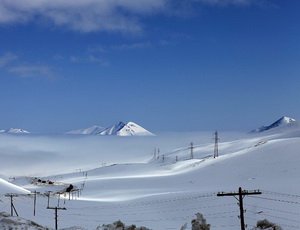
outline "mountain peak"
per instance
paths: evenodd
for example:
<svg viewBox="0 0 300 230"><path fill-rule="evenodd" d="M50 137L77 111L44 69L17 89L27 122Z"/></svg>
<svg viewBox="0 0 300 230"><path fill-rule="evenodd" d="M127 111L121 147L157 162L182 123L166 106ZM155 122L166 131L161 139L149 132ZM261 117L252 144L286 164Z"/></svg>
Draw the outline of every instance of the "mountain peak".
<svg viewBox="0 0 300 230"><path fill-rule="evenodd" d="M69 131L70 132L66 132L66 134L89 135L105 135L126 136L151 136L155 135L137 124L133 122L128 122L126 123L122 121L118 121L115 125L105 128L101 126L95 125L88 128L81 129Z"/></svg>
<svg viewBox="0 0 300 230"><path fill-rule="evenodd" d="M276 128L284 128L288 127L295 126L298 124L296 120L293 118L288 117L286 116L282 116L281 118L277 120L273 123L268 126L263 126L259 128L252 131L250 132L263 132L268 130L272 130Z"/></svg>
<svg viewBox="0 0 300 230"><path fill-rule="evenodd" d="M286 124L290 124L296 122L296 120L292 118L285 116L281 117L277 122L278 122Z"/></svg>
<svg viewBox="0 0 300 230"><path fill-rule="evenodd" d="M145 129L139 125L133 122L129 122L125 123L121 121L116 124L106 129L99 133L99 135L108 135L127 136L153 136L154 134Z"/></svg>

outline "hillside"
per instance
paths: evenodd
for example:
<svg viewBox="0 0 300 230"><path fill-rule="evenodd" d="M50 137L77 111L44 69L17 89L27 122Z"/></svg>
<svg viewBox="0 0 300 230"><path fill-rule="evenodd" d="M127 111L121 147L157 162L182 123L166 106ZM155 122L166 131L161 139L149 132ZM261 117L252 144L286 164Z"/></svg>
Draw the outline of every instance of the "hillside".
<svg viewBox="0 0 300 230"><path fill-rule="evenodd" d="M89 155L81 155L81 150L73 146L77 151L73 152L71 162L82 161L73 166L73 172L68 173L68 162L63 162L54 166L61 172L53 176L48 173L42 180L54 181L53 185L34 182L34 177L17 177L13 183L26 189L43 193L49 191L62 191L71 184L80 190L79 198L75 193L73 199L69 200L68 195L60 197L60 206L66 207L67 210L59 212L59 227L79 226L89 229L95 229L99 225L111 223L119 219L128 224L134 224L156 230L179 229L185 222L190 230L190 222L197 212L201 212L214 229L221 230L239 229L239 210L234 197L217 197L218 192L225 192L236 191L240 186L244 189L259 189L263 195L244 197L245 218L249 228L255 225L256 221L266 218L273 222L280 224L284 229L299 229L300 223L298 219L300 201L298 177L300 172L298 165L299 157L298 150L300 146L300 131L293 130L265 135L243 135L220 133L219 156L216 160L212 157L213 151L212 135L188 135L194 141L193 160L191 156L187 136L155 137L156 141L152 138L148 141L138 139L130 140L129 143L123 140L111 140L110 144L118 145L122 152L117 149L110 151L110 155L106 154L107 148L100 143L105 151L99 155L92 153L89 146L98 139L74 139L81 146L88 151ZM50 227L54 224L52 218L53 212L46 209L47 203L46 197L38 197L37 217L32 216L32 198L19 199L16 203L19 214L24 218L33 220L42 225ZM85 157L91 162L104 156L112 162L93 167L77 170L79 165L86 165ZM147 148L156 144L160 144L162 150L158 153L149 155ZM51 197L50 205L54 206L58 205L58 197ZM8 210L9 199L1 198L4 202L1 207ZM61 146L65 149L73 139L67 139ZM203 140L202 143L196 143L196 137ZM140 151L132 151L137 144ZM58 156L65 154L56 150ZM182 141L188 143L183 146ZM54 142L62 142L55 139ZM128 148L132 144L132 149Z"/></svg>

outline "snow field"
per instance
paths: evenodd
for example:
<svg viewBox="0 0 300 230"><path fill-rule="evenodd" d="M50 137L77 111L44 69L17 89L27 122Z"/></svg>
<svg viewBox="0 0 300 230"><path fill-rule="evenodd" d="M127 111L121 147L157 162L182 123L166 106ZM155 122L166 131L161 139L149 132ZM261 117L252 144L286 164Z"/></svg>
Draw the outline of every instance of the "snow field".
<svg viewBox="0 0 300 230"><path fill-rule="evenodd" d="M68 196L64 197L53 196L50 200L50 206L57 206L66 207L66 211L59 211L59 227L64 228L72 226L80 226L87 229L95 229L99 225L111 223L119 219L128 224L142 225L155 230L178 229L186 222L190 229L190 221L195 217L195 213L201 212L211 225L211 229L222 230L239 229L239 210L235 197L217 197L218 192L226 192L237 191L240 186L244 189L261 189L262 195L256 196L248 196L244 198L245 218L249 230L259 220L266 218L280 225L285 229L300 229L299 212L300 203L299 164L299 156L300 138L297 131L293 133L248 135L238 139L223 138L227 141L221 141L219 148L220 155L217 159L212 158L213 145L211 140L206 143L194 144L194 159L190 159L189 144L184 136L181 141L177 139L167 143L163 139L162 150L158 159L153 157L152 149L148 147L154 144L153 139L148 143L137 139L126 143L119 149L115 148L110 157L101 150L101 144L92 144L98 147L99 156L106 158L107 162L112 162L93 168L91 164L84 170L79 170L81 163L85 164L85 157L80 157L82 149L86 149L86 155L89 160L96 159L98 155L89 149L89 145L97 139L91 138L78 139L83 146L76 151L73 145L74 157L69 160L76 163L72 173L68 173L69 169L67 161L60 166L55 170L62 173L52 176L50 172L44 179L55 181L55 185L33 185L31 177L18 177L12 182L32 192L36 190L42 193L48 191L60 191L71 183L78 188L83 188L79 197L74 195L73 200L68 200ZM22 196L16 197L15 204L20 216L32 220L49 227L54 227L54 210L47 210L47 197L39 194L37 202L37 215L33 217L33 196ZM8 199L3 196L2 192L0 208L8 212L10 208ZM72 140L59 141L64 150L71 151L63 144L72 142ZM131 146L138 146L144 153L132 151ZM63 155L62 151L55 151L58 156ZM162 161L162 154L166 155ZM102 148L108 148L102 144ZM83 162L75 162L79 159Z"/></svg>

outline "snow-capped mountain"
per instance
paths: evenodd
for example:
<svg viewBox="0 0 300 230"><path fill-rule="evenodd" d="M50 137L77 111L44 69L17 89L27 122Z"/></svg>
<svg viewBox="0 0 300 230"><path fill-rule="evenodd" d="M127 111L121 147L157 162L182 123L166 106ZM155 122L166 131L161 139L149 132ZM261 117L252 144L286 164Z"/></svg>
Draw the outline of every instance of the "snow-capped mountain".
<svg viewBox="0 0 300 230"><path fill-rule="evenodd" d="M123 123L125 122L119 122L117 124L107 128L99 133L99 135L107 135L126 136L152 136L155 135L137 124L133 122Z"/></svg>
<svg viewBox="0 0 300 230"><path fill-rule="evenodd" d="M26 130L18 128L9 128L11 129L4 130L0 130L0 133L17 134L29 134L30 132Z"/></svg>
<svg viewBox="0 0 300 230"><path fill-rule="evenodd" d="M268 126L263 126L259 128L252 131L250 132L263 132L268 130L272 130L276 128L280 128L293 127L298 126L298 124L296 120L292 118L285 116L282 117L270 125Z"/></svg>
<svg viewBox="0 0 300 230"><path fill-rule="evenodd" d="M105 128L101 126L95 125L88 128L79 129L66 132L66 134L81 135L101 135L126 136L153 136L154 134L145 129L139 125L133 122L123 123L125 122L118 122L118 123L112 126Z"/></svg>
<svg viewBox="0 0 300 230"><path fill-rule="evenodd" d="M86 128L75 130L70 131L65 134L83 135L95 135L99 133L105 129L104 127L97 125L93 125L95 126L92 126L88 128Z"/></svg>

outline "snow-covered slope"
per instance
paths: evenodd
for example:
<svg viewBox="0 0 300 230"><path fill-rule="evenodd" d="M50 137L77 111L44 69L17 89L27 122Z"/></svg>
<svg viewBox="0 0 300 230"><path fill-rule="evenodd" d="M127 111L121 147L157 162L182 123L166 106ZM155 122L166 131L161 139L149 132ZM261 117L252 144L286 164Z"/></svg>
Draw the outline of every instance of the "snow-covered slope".
<svg viewBox="0 0 300 230"><path fill-rule="evenodd" d="M29 134L30 132L26 130L18 128L9 128L11 129L4 130L0 130L0 133L17 134Z"/></svg>
<svg viewBox="0 0 300 230"><path fill-rule="evenodd" d="M300 197L300 186L299 182L300 169L299 164L300 132L292 132L281 130L276 135L265 132L259 135L247 135L231 138L230 134L220 133L219 157L213 159L214 145L211 134L188 136L189 140L194 142L193 156L188 141L184 146L181 141L186 139L178 135L172 136L172 140L158 136L151 138L131 138L126 141L122 138L99 138L91 136L84 138L68 138L61 140L55 137L46 148L52 152L55 161L45 158L41 173L54 165L56 169L62 172L58 175L49 175L41 179L55 181L53 185L32 182L37 180L23 180L19 177L12 182L31 191L38 191L42 193L49 191L61 191L61 186L71 184L80 191L73 194L70 200L68 194L59 196L51 195L50 206L66 207L66 210L59 211L59 229L74 226L80 226L86 229L95 229L99 226L121 220L128 225L133 224L145 226L153 230L180 229L191 230L191 222L197 212L201 212L214 230L227 230L240 229L239 210L234 197L217 197L217 192L230 192L237 191L239 186L247 190L260 189L262 195L244 196L245 222L251 230L258 220L267 219L282 226L284 230L291 230L300 229L299 213ZM53 210L47 210L47 196L39 195L37 201L37 216L32 215L33 199L24 197L16 200L16 205L19 215L24 218L33 220L47 227L53 227ZM39 152L31 146L46 147L42 140L36 137L26 137L4 136L5 143L16 147L15 157L22 154L27 156L31 162L35 162L37 154L30 154L30 151ZM6 158L5 151L9 147L0 145L0 156L6 163L1 166L1 174L7 172L6 167L14 168L13 164L7 164L17 158ZM9 199L1 197L0 208L5 211L9 211ZM104 145L105 141L120 148L116 151L109 151ZM99 164L95 168L84 169L86 160ZM152 145L161 147L159 152L149 152L148 140ZM72 161L73 169L72 173L66 173L67 164ZM20 172L23 168L26 175L25 165L17 165L15 171ZM13 144L13 139L17 141L26 140L22 145ZM110 159L114 160L115 164L100 164ZM27 150L18 154L19 149L25 145ZM138 150L138 154L127 147L132 146ZM83 155L78 146L82 146L86 150ZM72 155L65 155L70 147ZM146 160L136 159L142 155ZM188 223L186 228L181 228L184 223ZM62 148L63 152L51 147ZM101 144L91 146L93 142ZM29 139L35 140L30 144ZM90 150L97 149L96 153ZM60 165L56 159L60 159Z"/></svg>
<svg viewBox="0 0 300 230"><path fill-rule="evenodd" d="M0 195L9 194L28 194L31 192L19 186L13 184L7 181L2 179L1 177L0 180Z"/></svg>
<svg viewBox="0 0 300 230"><path fill-rule="evenodd" d="M92 126L88 128L86 128L75 130L70 131L65 134L83 135L95 135L99 133L105 129L104 127L97 125L93 125L95 126Z"/></svg>
<svg viewBox="0 0 300 230"><path fill-rule="evenodd" d="M298 126L298 124L296 120L292 118L285 116L282 117L270 125L266 126L263 126L259 128L252 131L250 132L257 133L262 132L270 130L272 130L280 128L296 127Z"/></svg>
<svg viewBox="0 0 300 230"><path fill-rule="evenodd" d="M127 136L151 136L155 135L137 124L133 122L123 123L125 122L120 122L104 130L99 133L101 135L108 135Z"/></svg>

